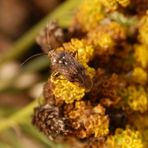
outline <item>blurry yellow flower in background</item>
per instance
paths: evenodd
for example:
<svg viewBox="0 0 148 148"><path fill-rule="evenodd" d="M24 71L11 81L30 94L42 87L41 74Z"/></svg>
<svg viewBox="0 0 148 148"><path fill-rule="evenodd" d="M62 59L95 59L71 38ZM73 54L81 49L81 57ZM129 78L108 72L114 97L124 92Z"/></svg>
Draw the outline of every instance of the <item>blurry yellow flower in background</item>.
<svg viewBox="0 0 148 148"><path fill-rule="evenodd" d="M144 148L144 147L141 134L140 133L140 132L132 130L128 128L124 129L126 130L120 129L116 129L115 134L116 135L110 136L107 138L107 146L110 148Z"/></svg>
<svg viewBox="0 0 148 148"><path fill-rule="evenodd" d="M135 67L137 68L134 68L132 75L135 82L138 82L140 84L146 84L148 79L148 76L146 71L139 67Z"/></svg>
<svg viewBox="0 0 148 148"><path fill-rule="evenodd" d="M143 68L147 68L148 64L148 46L147 46L143 44L141 45L135 45L135 59Z"/></svg>
<svg viewBox="0 0 148 148"><path fill-rule="evenodd" d="M77 22L79 23L75 25L80 25L81 27L84 31L88 31L91 30L97 26L100 21L101 20L103 19L105 15L104 12L102 4L101 5L100 0L93 0L93 2L89 0L84 0L83 5L80 6L79 11L76 15L76 22Z"/></svg>

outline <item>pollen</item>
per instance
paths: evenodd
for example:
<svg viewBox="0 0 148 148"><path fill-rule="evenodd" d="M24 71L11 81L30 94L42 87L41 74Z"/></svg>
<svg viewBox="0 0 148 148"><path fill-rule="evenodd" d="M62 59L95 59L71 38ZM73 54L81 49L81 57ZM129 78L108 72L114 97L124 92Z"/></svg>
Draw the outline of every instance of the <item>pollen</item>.
<svg viewBox="0 0 148 148"><path fill-rule="evenodd" d="M54 86L53 93L57 99L58 98L61 99L65 101L65 103L72 103L76 100L78 100L82 99L82 98L85 94L85 89L81 87L77 84L70 82L65 78L63 78L65 77L61 75L59 76L55 78L54 79L54 75L53 77L52 75L50 79Z"/></svg>

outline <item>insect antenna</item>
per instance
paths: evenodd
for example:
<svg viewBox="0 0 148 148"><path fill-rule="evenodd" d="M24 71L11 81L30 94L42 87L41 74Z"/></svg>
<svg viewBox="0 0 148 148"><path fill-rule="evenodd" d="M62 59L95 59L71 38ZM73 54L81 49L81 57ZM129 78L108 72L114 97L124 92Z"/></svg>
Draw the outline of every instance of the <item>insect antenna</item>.
<svg viewBox="0 0 148 148"><path fill-rule="evenodd" d="M34 58L35 57L46 55L48 54L43 53L39 53L34 55L33 55L28 58L22 63L21 63L20 67L21 67L25 64L30 60Z"/></svg>

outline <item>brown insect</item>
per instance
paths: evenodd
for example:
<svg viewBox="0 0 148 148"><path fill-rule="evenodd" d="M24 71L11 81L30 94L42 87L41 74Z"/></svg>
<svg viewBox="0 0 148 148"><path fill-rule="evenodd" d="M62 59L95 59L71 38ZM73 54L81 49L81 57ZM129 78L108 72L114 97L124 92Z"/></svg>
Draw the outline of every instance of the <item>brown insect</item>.
<svg viewBox="0 0 148 148"><path fill-rule="evenodd" d="M58 51L51 48L51 28L56 28L59 30L59 28L57 27L52 27L54 26L53 23L49 23L42 32L42 34L38 37L40 40L38 42L43 49L48 48L48 55L50 59L51 63L51 69L53 73L60 74L64 76L65 76L65 78L71 82L77 82L83 87L87 90L90 90L92 86L92 82L89 76L87 74L86 76L86 71L83 65L81 64L75 59L74 54L64 50L62 51ZM54 30L54 32L56 32L55 29ZM42 41L41 39L42 37ZM53 48L53 45L52 46Z"/></svg>
<svg viewBox="0 0 148 148"><path fill-rule="evenodd" d="M73 54L66 51L58 51L53 50L49 51L48 55L51 61L51 66L52 72L56 73L61 74L67 79L71 82L76 82L80 84L80 86L84 87L86 90L90 90L92 86L92 82L89 76L87 75L86 74L86 70L83 65L78 62L74 57Z"/></svg>

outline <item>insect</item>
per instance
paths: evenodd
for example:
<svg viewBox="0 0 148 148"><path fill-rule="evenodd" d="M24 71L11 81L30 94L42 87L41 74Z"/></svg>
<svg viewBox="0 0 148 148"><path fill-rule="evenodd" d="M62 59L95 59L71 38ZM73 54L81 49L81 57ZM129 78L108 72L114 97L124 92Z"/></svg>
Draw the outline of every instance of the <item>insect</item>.
<svg viewBox="0 0 148 148"><path fill-rule="evenodd" d="M92 81L88 75L86 74L86 70L83 65L78 62L74 57L73 54L66 51L60 51L52 50L50 51L49 51L48 55L51 61L51 66L52 72L56 73L61 74L67 79L71 82L76 82L80 84L80 86L84 87L86 90L90 90L92 86Z"/></svg>
<svg viewBox="0 0 148 148"><path fill-rule="evenodd" d="M90 90L92 86L92 82L89 76L87 75L86 74L86 70L82 64L81 64L75 59L74 54L64 50L60 51L57 50L53 48L50 48L55 46L52 43L56 43L54 42L51 43L51 40L52 36L51 31L52 29L50 28L54 28L54 33L57 32L56 30L58 30L58 32L60 32L59 28L53 26L58 26L54 23L52 23L50 22L44 29L41 33L39 37L36 39L39 39L38 42L42 49L48 49L48 56L51 62L51 67L52 73L56 74L55 76L59 74L63 75L68 80L71 82L77 82L83 87L87 90ZM55 36L54 34L52 35Z"/></svg>

